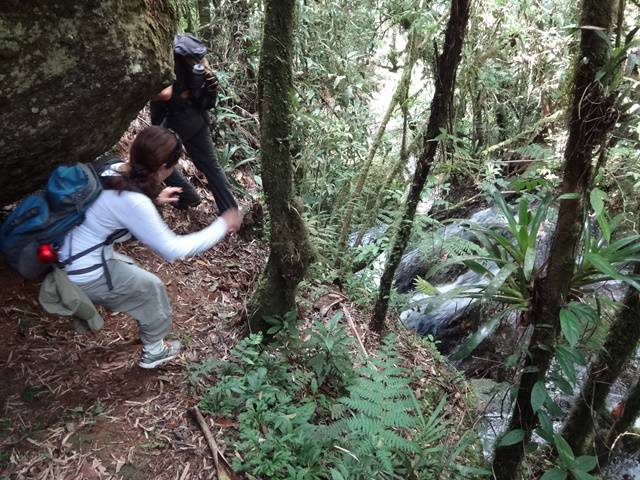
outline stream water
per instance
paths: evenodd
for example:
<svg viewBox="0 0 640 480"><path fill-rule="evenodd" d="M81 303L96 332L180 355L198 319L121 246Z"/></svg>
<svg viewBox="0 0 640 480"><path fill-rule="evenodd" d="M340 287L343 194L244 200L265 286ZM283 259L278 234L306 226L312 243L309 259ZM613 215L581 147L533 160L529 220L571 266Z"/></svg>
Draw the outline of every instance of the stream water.
<svg viewBox="0 0 640 480"><path fill-rule="evenodd" d="M442 326L456 321L474 302L468 298L451 298L443 302L430 301L428 296L416 293L409 303L410 308L401 313L401 321L408 327L424 335L432 334L437 338ZM507 426L511 406L508 400L508 385L484 379L471 379L470 383L474 386L483 407L483 413L478 421L477 429L483 443L486 457L490 458L496 438ZM416 276L425 274L437 259L425 257L425 253L418 248L409 251L404 254L394 283L400 292L412 290ZM640 452L634 454L616 453L606 470L601 473L601 478L608 480L640 480ZM374 95L370 104L374 116L381 119L401 73L393 72L380 68L378 72L381 87ZM487 284L487 278L468 270L436 287L442 295L472 285L481 286ZM467 220L486 227L500 227L507 223L495 206L476 211ZM470 236L462 223L452 223L437 230L436 235L443 240L455 235L468 240ZM537 260L538 266L546 257L550 242L551 224L542 225L537 245L541 253ZM566 414L571 406L573 398L549 383L548 390L550 395ZM612 386L606 405L611 409L624 398L628 387L621 380ZM600 286L600 291L609 290L611 298L620 300L624 294L624 288L619 283L611 282ZM382 254L376 258L372 266L374 282L378 283L386 261L386 255ZM388 226L379 226L370 230L364 238L363 246L384 235ZM627 369L627 378L632 378L640 367L640 350ZM574 395L580 390L587 369L583 368L577 371L578 380L574 390ZM420 73L418 70L411 83L412 94L420 88ZM400 126L399 118L392 118L387 130L397 130ZM556 418L553 425L559 430L563 419ZM498 269L494 264L484 265L494 272ZM427 214L430 206L420 209L419 214ZM425 92L425 96L429 97L431 92ZM635 425L640 428L640 420Z"/></svg>
<svg viewBox="0 0 640 480"><path fill-rule="evenodd" d="M410 301L411 308L401 313L401 320L405 326L416 331L422 335L432 334L437 337L441 327L450 323L467 310L473 302L471 298L457 297L451 298L443 302L439 301L437 296L429 296L417 292ZM473 285L480 287L488 283L490 278L470 270L461 274L451 282L436 287L442 296L444 294L451 295L454 290L479 291L468 287ZM469 217L469 222L485 227L501 227L507 222L496 207L489 207L476 212ZM414 283L413 271L407 266L416 261L421 253L418 248L409 252L403 256L395 284L409 285ZM436 236L443 242L452 237L457 236L469 241L471 237L461 223L453 223L441 228L436 232ZM489 263L484 266L495 273L499 268L493 263Z"/></svg>
<svg viewBox="0 0 640 480"><path fill-rule="evenodd" d="M431 334L437 339L442 327L456 321L472 306L473 300L468 298L449 298L445 301L438 301L436 296L429 296L415 292L410 303L411 307L400 314L401 321L408 327L423 335ZM478 421L478 432L482 440L486 457L490 458L496 437L506 428L511 407L508 397L509 384L501 384L485 379L470 380L480 399L483 413ZM615 480L640 480L640 454L617 453L606 470L601 473L601 478ZM441 295L450 293L457 289L467 288L472 285L478 288L488 283L488 278L473 271L465 271L450 281L436 286ZM471 215L467 220L486 227L499 227L505 225L505 220L495 207L481 209ZM404 256L400 270L401 276L396 278L396 283L412 284L414 280L412 276L419 269L411 268L413 263L424 261L419 249L408 251ZM554 426L559 429L573 402L572 396L564 393L550 382L547 386L550 396L562 409L564 417L555 419ZM625 291L623 283L610 281L597 285L598 295L607 295L611 300L622 301ZM470 239L463 223L454 223L438 229L437 234L443 239L455 236ZM607 400L607 407L611 409L624 399L628 386L620 379L612 388ZM538 238L539 246L543 251L548 249L552 225L542 225ZM640 367L640 349L635 359L627 368L626 379L632 378ZM577 371L578 380L575 386L574 395L579 393L587 369L581 366ZM380 228L372 232L370 240L384 233ZM498 270L495 264L485 264L487 268L494 272ZM384 255L376 261L381 267L384 263ZM540 257L546 257L545 251ZM539 437L533 441L542 441ZM635 426L640 427L640 420ZM542 258L536 260L541 263Z"/></svg>

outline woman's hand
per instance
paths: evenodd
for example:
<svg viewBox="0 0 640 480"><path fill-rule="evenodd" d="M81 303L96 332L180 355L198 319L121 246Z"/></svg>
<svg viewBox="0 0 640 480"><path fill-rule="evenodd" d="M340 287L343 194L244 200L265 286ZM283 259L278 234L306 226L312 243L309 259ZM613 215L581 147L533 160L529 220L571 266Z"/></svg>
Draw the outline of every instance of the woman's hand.
<svg viewBox="0 0 640 480"><path fill-rule="evenodd" d="M225 221L227 225L230 232L236 232L240 227L242 223L243 215L240 209L237 208L233 209L229 209L224 212L221 216Z"/></svg>
<svg viewBox="0 0 640 480"><path fill-rule="evenodd" d="M173 204L178 202L179 198L179 194L183 191L181 187L165 187L156 198L156 203L159 205Z"/></svg>

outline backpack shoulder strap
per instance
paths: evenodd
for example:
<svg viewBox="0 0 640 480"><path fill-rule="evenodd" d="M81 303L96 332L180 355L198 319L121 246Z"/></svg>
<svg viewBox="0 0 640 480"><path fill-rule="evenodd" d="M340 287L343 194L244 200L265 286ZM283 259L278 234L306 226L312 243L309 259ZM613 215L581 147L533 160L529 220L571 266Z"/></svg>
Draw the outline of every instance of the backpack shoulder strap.
<svg viewBox="0 0 640 480"><path fill-rule="evenodd" d="M115 153L110 151L100 155L90 164L96 172L99 177L113 165L125 161L122 157Z"/></svg>
<svg viewBox="0 0 640 480"><path fill-rule="evenodd" d="M102 247L107 246L113 243L120 238L124 237L125 235L129 233L127 229L119 229L111 234L102 242L86 249L73 255L72 255L62 262L58 262L63 266L69 265L78 259Z"/></svg>
<svg viewBox="0 0 640 480"><path fill-rule="evenodd" d="M110 273L108 269L104 252L104 248L129 233L127 229L119 229L108 236L105 241L95 245L69 257L62 262L58 262L58 266L62 268L72 263L76 260L102 247L101 258L101 263L75 270L66 271L67 275L78 275L94 271L101 267L104 269L107 285L109 290L113 290L113 286Z"/></svg>

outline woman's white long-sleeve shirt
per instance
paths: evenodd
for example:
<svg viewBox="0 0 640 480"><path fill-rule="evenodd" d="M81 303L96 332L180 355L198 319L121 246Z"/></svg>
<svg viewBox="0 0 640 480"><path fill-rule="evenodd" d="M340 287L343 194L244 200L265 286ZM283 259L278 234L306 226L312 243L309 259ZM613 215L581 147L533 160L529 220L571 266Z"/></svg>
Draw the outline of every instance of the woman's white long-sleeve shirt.
<svg viewBox="0 0 640 480"><path fill-rule="evenodd" d="M223 239L229 229L226 222L220 217L209 226L197 232L185 235L176 235L162 219L153 202L144 194L127 191L104 190L87 211L84 222L68 233L59 252L60 261L63 261L75 254L105 241L109 235L120 229L126 229L137 239L168 261L196 255L205 251ZM69 271L78 270L102 263L102 247L74 261L74 262L65 268ZM71 281L77 284L85 284L100 278L104 273L102 267L90 272L70 276ZM113 258L113 246L105 246L104 251L105 259Z"/></svg>

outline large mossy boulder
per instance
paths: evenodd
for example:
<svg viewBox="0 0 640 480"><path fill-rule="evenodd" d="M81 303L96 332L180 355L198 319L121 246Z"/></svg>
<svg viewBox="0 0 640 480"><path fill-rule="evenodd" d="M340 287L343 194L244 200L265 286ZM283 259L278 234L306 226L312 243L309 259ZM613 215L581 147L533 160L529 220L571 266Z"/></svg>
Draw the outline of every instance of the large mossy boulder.
<svg viewBox="0 0 640 480"><path fill-rule="evenodd" d="M4 0L0 2L0 165L0 205L4 205L41 186L54 165L76 161L87 162L114 145L150 97L170 82L173 74L172 40L176 24L174 11L170 0Z"/></svg>

